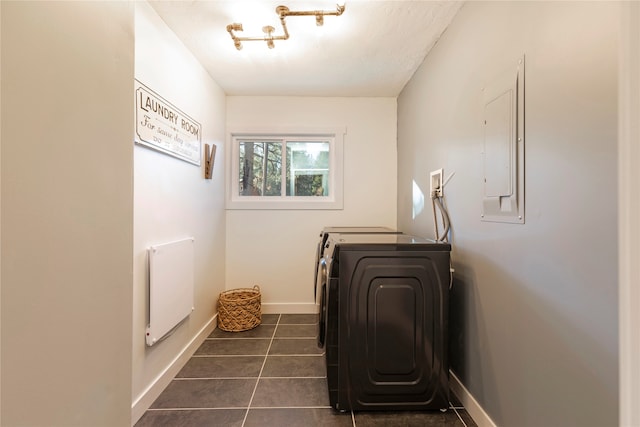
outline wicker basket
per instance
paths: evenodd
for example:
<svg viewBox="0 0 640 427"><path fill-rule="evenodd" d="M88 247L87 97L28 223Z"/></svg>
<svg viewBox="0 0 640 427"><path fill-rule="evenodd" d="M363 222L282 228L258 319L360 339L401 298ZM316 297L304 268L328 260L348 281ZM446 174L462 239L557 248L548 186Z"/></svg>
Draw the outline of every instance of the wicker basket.
<svg viewBox="0 0 640 427"><path fill-rule="evenodd" d="M259 285L252 288L241 288L222 292L219 297L218 304L218 327L225 331L237 332L244 331L254 328L261 324L261 295Z"/></svg>

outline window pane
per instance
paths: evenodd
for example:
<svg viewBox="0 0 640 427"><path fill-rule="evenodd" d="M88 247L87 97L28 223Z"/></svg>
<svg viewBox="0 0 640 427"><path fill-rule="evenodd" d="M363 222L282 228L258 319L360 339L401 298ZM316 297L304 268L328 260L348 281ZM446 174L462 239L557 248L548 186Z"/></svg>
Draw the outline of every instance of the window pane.
<svg viewBox="0 0 640 427"><path fill-rule="evenodd" d="M329 142L313 142L287 142L286 196L329 196Z"/></svg>
<svg viewBox="0 0 640 427"><path fill-rule="evenodd" d="M278 142L267 142L241 141L239 147L240 152L239 183L239 194L245 196L281 196L282 152L282 144Z"/></svg>

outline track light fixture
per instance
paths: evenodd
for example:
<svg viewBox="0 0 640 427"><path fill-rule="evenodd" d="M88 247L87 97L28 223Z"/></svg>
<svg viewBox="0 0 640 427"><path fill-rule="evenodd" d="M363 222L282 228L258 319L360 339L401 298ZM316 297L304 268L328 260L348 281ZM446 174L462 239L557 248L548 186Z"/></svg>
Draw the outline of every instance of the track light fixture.
<svg viewBox="0 0 640 427"><path fill-rule="evenodd" d="M280 5L275 10L279 17L283 30L283 35L274 35L275 28L272 26L264 26L262 29L265 34L261 37L239 37L233 32L243 31L242 23L233 23L226 26L237 50L242 50L242 42L247 41L265 41L270 49L275 47L274 40L286 40L290 38L286 24L286 17L291 16L315 16L317 26L322 26L324 22L324 16L340 16L345 10L345 4L337 4L335 11L324 11L320 10L314 11L292 11L286 6Z"/></svg>

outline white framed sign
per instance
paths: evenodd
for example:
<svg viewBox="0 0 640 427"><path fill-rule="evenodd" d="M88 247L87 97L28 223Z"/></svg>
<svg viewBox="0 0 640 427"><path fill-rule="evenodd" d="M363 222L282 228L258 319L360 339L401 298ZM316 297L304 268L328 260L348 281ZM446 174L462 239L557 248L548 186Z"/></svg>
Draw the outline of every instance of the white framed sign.
<svg viewBox="0 0 640 427"><path fill-rule="evenodd" d="M135 80L136 112L136 135L135 142L149 147L196 165L201 166L201 148L202 128L201 124L137 80Z"/></svg>

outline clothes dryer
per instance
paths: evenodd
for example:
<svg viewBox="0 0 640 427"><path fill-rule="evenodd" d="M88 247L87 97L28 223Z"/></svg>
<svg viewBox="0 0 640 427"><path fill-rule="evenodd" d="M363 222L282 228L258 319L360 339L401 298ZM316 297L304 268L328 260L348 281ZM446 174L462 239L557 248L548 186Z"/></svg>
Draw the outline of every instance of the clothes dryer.
<svg viewBox="0 0 640 427"><path fill-rule="evenodd" d="M447 409L449 396L447 344L451 244L434 242L417 237L399 234L357 235L337 234L329 237L326 257L328 276L325 300L326 329L325 333L327 376L331 406L339 410L408 410Z"/></svg>

